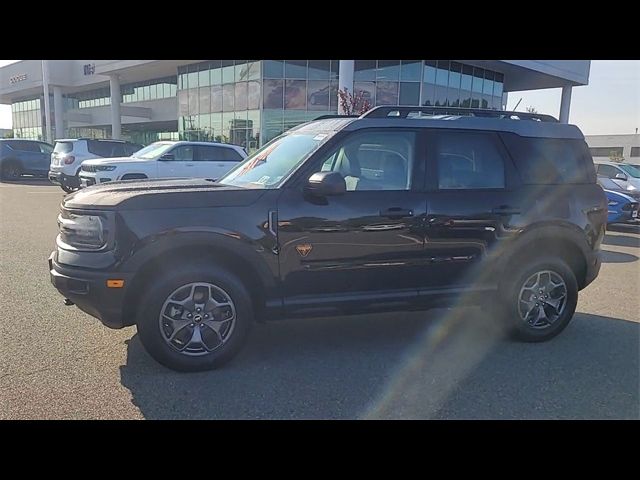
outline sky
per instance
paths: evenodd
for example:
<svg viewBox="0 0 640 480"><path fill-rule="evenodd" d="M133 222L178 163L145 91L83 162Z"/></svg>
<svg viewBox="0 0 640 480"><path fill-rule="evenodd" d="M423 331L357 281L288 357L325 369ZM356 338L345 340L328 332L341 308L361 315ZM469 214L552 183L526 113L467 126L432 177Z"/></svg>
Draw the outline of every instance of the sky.
<svg viewBox="0 0 640 480"><path fill-rule="evenodd" d="M630 134L640 130L640 60L592 60L588 86L573 87L570 117L570 123L576 124L585 135L608 134ZM541 90L509 93L507 108L512 110L520 100L517 111L524 111L528 107L534 107L537 112L550 114L558 118L559 112L561 89L547 89ZM11 114L9 106L0 105L0 128L11 128ZM0 67L16 61L14 60L0 60Z"/></svg>

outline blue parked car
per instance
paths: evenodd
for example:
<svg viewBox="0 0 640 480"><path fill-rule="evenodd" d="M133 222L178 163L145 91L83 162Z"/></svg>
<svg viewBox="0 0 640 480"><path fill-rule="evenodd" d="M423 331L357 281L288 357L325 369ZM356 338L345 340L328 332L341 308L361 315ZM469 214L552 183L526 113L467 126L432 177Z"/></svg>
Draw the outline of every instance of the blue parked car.
<svg viewBox="0 0 640 480"><path fill-rule="evenodd" d="M41 141L21 139L0 139L0 178L3 180L17 180L24 174L46 177L49 170L50 160L53 147L49 144Z"/></svg>
<svg viewBox="0 0 640 480"><path fill-rule="evenodd" d="M622 193L619 191L604 189L605 194L607 195L608 203L608 213L607 224L618 223L638 223L638 212L640 204L637 199L634 198L627 193Z"/></svg>

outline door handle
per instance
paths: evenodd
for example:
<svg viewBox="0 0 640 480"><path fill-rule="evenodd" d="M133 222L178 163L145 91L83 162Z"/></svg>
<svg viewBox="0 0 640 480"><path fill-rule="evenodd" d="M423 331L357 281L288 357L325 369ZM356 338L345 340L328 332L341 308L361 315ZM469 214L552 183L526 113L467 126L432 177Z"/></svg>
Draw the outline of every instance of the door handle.
<svg viewBox="0 0 640 480"><path fill-rule="evenodd" d="M192 167L195 165L193 164L185 164L186 167Z"/></svg>
<svg viewBox="0 0 640 480"><path fill-rule="evenodd" d="M506 205L502 205L502 206L494 208L491 211L492 214L505 215L517 215L521 213L521 209L512 207Z"/></svg>
<svg viewBox="0 0 640 480"><path fill-rule="evenodd" d="M394 207L383 210L379 212L381 217L393 218L397 218L412 217L413 215L413 210L409 209L403 209L399 207Z"/></svg>

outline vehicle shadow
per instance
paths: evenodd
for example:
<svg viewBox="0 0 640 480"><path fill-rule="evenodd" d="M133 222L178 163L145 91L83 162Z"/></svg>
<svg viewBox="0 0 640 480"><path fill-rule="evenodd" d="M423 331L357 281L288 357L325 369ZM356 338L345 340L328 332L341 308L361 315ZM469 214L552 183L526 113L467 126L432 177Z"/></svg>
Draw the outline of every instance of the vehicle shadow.
<svg viewBox="0 0 640 480"><path fill-rule="evenodd" d="M157 364L144 351L137 335L128 341L128 358L121 370L121 384L131 392L133 402L147 419L307 419L476 417L515 418L558 416L569 418L629 417L638 412L638 324L594 315L579 314L564 334L546 344L526 344L505 340L495 324L477 309L459 308L422 312L282 321L255 327L245 348L237 358L219 370L192 374L176 373ZM532 391L526 402L515 402L519 388ZM538 408L549 393L553 396L550 409Z"/></svg>
<svg viewBox="0 0 640 480"><path fill-rule="evenodd" d="M603 245L608 245L628 247L640 247L640 237L636 236L624 235L614 235L606 234L602 242Z"/></svg>
<svg viewBox="0 0 640 480"><path fill-rule="evenodd" d="M45 186L55 186L45 177L39 177L23 176L18 179L14 180L4 180L0 179L0 183L5 184L22 185Z"/></svg>
<svg viewBox="0 0 640 480"><path fill-rule="evenodd" d="M631 254L601 249L602 256L601 257L603 263L625 263L634 262L638 260L638 256Z"/></svg>
<svg viewBox="0 0 640 480"><path fill-rule="evenodd" d="M640 234L640 224L634 224L636 225L628 224L611 224L607 226L607 231L619 232L628 233L635 233Z"/></svg>

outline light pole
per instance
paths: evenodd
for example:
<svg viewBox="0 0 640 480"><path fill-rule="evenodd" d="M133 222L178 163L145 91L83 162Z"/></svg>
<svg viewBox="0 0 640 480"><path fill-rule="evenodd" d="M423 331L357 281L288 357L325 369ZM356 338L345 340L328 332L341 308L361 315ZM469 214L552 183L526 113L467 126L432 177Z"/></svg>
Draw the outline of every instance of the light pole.
<svg viewBox="0 0 640 480"><path fill-rule="evenodd" d="M42 70L44 97L45 123L46 132L46 136L45 140L50 143L53 141L51 133L51 117L49 95L49 89L48 60L42 60Z"/></svg>

